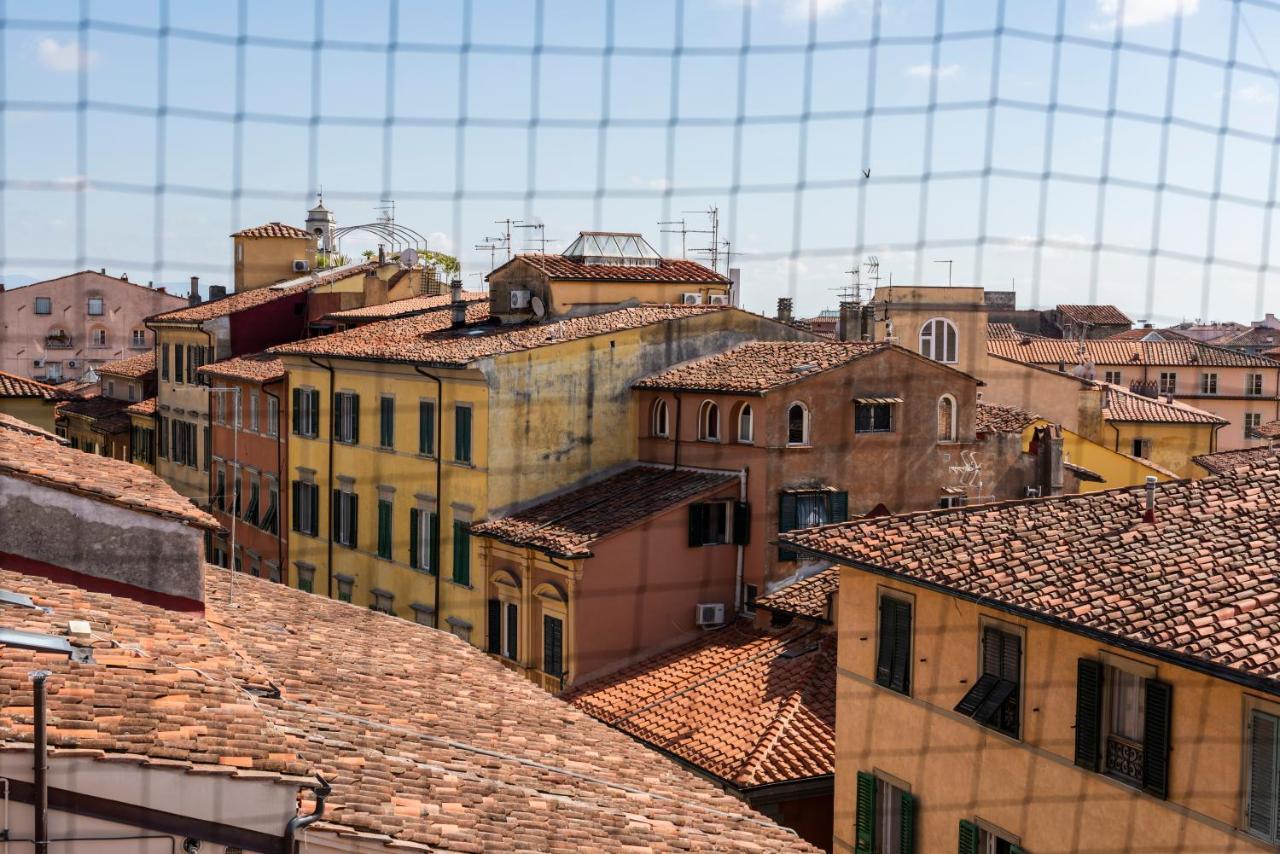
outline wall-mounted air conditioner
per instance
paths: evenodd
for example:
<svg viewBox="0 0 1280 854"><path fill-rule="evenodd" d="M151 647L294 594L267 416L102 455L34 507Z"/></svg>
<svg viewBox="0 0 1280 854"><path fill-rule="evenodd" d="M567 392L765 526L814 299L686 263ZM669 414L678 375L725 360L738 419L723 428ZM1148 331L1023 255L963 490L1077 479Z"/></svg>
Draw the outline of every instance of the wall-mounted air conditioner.
<svg viewBox="0 0 1280 854"><path fill-rule="evenodd" d="M77 368L79 363L75 360L70 360L67 364L69 368Z"/></svg>
<svg viewBox="0 0 1280 854"><path fill-rule="evenodd" d="M33 360L33 367L38 368L43 368L45 365L45 359L38 358Z"/></svg>
<svg viewBox="0 0 1280 854"><path fill-rule="evenodd" d="M309 269L309 264L307 260L303 259L298 259L293 261L293 271L298 273L307 272Z"/></svg>
<svg viewBox="0 0 1280 854"><path fill-rule="evenodd" d="M682 303L685 305L699 305L702 301L700 293L684 293L682 296Z"/></svg>
<svg viewBox="0 0 1280 854"><path fill-rule="evenodd" d="M723 603L700 603L696 605L696 625L701 627L716 626L724 623L725 607Z"/></svg>
<svg viewBox="0 0 1280 854"><path fill-rule="evenodd" d="M516 310L529 309L531 301L531 291L527 289L519 289L510 291L510 309Z"/></svg>
<svg viewBox="0 0 1280 854"><path fill-rule="evenodd" d="M729 296L722 294L713 294L709 296L709 304L714 305L729 305Z"/></svg>

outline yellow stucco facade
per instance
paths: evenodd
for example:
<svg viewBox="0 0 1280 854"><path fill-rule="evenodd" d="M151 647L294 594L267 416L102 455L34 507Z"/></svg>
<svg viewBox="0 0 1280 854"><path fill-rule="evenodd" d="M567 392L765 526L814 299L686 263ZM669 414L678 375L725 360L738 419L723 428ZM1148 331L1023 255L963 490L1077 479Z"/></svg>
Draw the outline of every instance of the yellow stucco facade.
<svg viewBox="0 0 1280 854"><path fill-rule="evenodd" d="M914 803L915 852L956 852L961 820L988 828L1033 854L1065 852L1259 852L1273 849L1245 833L1245 791L1248 768L1246 725L1254 708L1274 713L1280 698L1175 664L933 590L847 567L840 567L834 851L854 852L858 773L870 774L909 793ZM1168 796L1162 800L1119 778L1074 765L1077 662L1082 659L1107 663L1172 685ZM980 633L987 625L1022 638L1018 737L1006 735L953 711L981 672ZM878 602L883 595L909 603L913 613L909 692L902 694L876 684Z"/></svg>
<svg viewBox="0 0 1280 854"><path fill-rule="evenodd" d="M32 397L18 397L0 397L0 412L34 425L49 432L55 432L55 401Z"/></svg>
<svg viewBox="0 0 1280 854"><path fill-rule="evenodd" d="M233 244L234 288L236 292L259 288L297 277L314 268L316 251L314 240L307 237L251 237L237 234L232 236ZM307 270L297 271L294 266L294 261L306 261Z"/></svg>
<svg viewBox="0 0 1280 854"><path fill-rule="evenodd" d="M157 402L155 424L157 439L156 473L179 493L201 506L208 506L209 476L206 462L209 424L209 393L207 387L198 383L186 373L185 364L180 376L177 367L177 348L181 346L183 354L191 347L210 347L211 339L199 326L153 324L157 345ZM183 424L195 442L194 453L188 456L180 456L174 448L173 425L176 421ZM208 356L207 361L215 361L214 356Z"/></svg>
<svg viewBox="0 0 1280 854"><path fill-rule="evenodd" d="M1215 435L1218 429L1217 425L1194 423L1156 423L1126 422L1107 420L1106 429L1114 435L1111 446L1121 453L1135 454L1141 448L1147 448L1145 459L1184 478L1202 476L1203 470L1191 461L1194 456L1211 453L1216 450Z"/></svg>
<svg viewBox="0 0 1280 854"><path fill-rule="evenodd" d="M892 338L904 347L927 355L979 378L985 377L987 357L986 338L987 311L984 301L984 290L980 287L897 286L876 288L873 300L875 323L874 340L881 341Z"/></svg>

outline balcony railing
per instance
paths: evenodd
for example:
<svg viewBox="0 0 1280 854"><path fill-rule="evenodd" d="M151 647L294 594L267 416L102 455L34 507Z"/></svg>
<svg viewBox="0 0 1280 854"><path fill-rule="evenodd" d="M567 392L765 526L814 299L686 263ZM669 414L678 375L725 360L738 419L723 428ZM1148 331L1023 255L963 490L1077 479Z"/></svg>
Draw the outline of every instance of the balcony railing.
<svg viewBox="0 0 1280 854"><path fill-rule="evenodd" d="M71 336L67 335L50 335L45 337L45 346L49 349L70 349L73 345L73 340Z"/></svg>

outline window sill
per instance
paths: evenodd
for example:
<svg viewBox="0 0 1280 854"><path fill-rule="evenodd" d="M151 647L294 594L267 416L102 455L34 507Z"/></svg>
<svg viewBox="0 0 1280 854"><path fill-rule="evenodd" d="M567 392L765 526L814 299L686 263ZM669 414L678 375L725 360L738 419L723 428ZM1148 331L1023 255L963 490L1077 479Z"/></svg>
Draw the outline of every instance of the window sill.
<svg viewBox="0 0 1280 854"><path fill-rule="evenodd" d="M788 443L785 447L790 450L800 450L811 449L815 446L809 443Z"/></svg>
<svg viewBox="0 0 1280 854"><path fill-rule="evenodd" d="M452 466L467 469L476 469L476 464L473 462L468 462L452 460L447 462Z"/></svg>
<svg viewBox="0 0 1280 854"><path fill-rule="evenodd" d="M470 584L465 584L457 581L453 579L444 579L451 585L462 589L471 590L476 589Z"/></svg>
<svg viewBox="0 0 1280 854"><path fill-rule="evenodd" d="M435 462L436 458L434 454L419 452L413 455L418 459Z"/></svg>

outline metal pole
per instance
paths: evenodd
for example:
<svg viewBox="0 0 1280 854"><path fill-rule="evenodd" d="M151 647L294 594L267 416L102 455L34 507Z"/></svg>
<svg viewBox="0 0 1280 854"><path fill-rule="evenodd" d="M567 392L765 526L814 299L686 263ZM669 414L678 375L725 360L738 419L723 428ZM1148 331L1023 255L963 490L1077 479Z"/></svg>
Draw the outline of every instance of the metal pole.
<svg viewBox="0 0 1280 854"><path fill-rule="evenodd" d="M49 671L36 671L31 674L33 690L34 736L33 782L35 790L34 847L36 854L47 854L49 849L48 838L48 808L46 698L46 679L50 675Z"/></svg>

